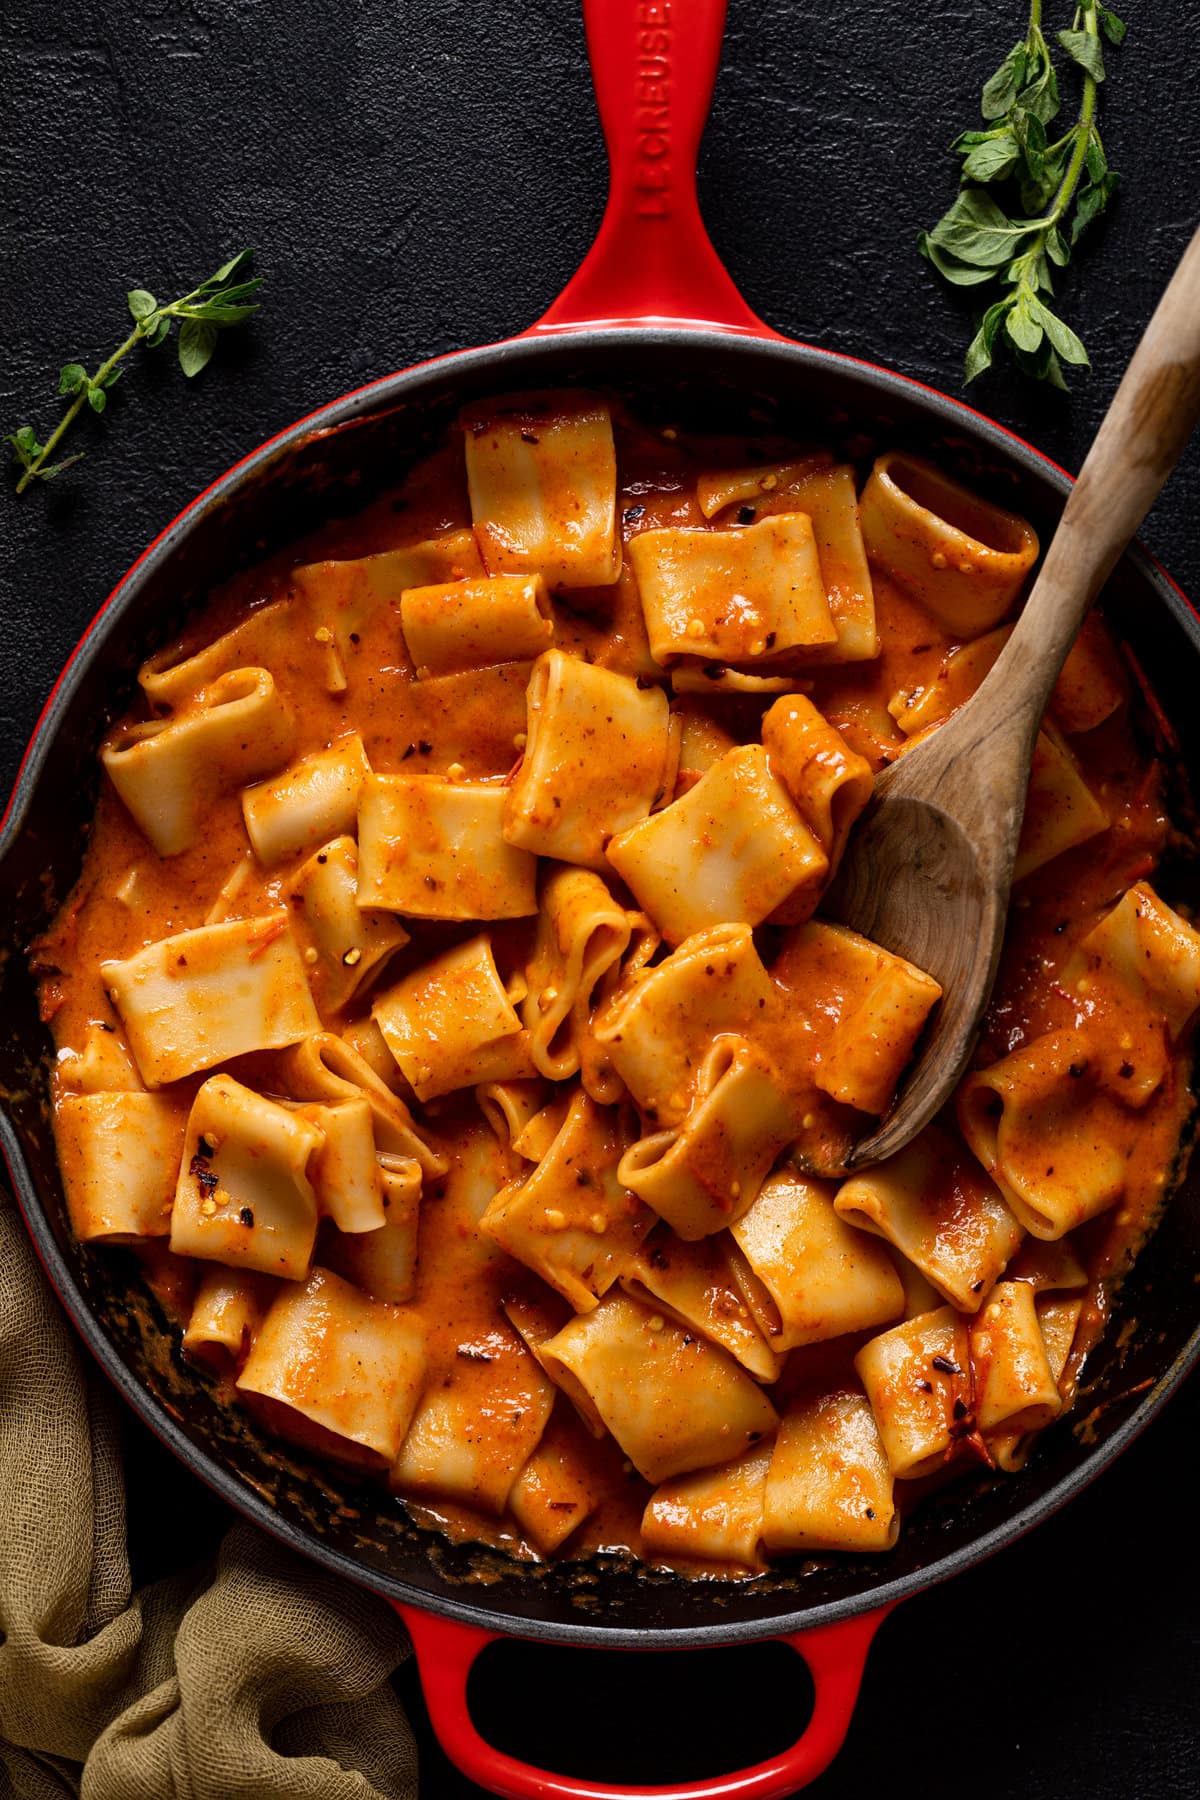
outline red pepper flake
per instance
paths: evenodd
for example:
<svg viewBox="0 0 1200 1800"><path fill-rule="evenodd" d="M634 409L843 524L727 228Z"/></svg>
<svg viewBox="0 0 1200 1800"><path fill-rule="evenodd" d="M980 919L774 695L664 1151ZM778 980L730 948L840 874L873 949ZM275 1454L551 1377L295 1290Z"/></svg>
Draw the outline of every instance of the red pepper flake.
<svg viewBox="0 0 1200 1800"><path fill-rule="evenodd" d="M431 754L433 747L432 743L426 740L419 740L417 744L417 751L423 756L427 756Z"/></svg>
<svg viewBox="0 0 1200 1800"><path fill-rule="evenodd" d="M239 1216L240 1220L243 1225L252 1228L255 1223L255 1216L252 1208L248 1206L244 1206L240 1209Z"/></svg>
<svg viewBox="0 0 1200 1800"><path fill-rule="evenodd" d="M211 1169L208 1158L198 1154L192 1157L189 1166L189 1174L196 1179L203 1193L207 1196L212 1194L219 1185L219 1178Z"/></svg>
<svg viewBox="0 0 1200 1800"><path fill-rule="evenodd" d="M401 755L401 761L407 760L412 757L415 752L416 747L414 743L410 742Z"/></svg>
<svg viewBox="0 0 1200 1800"><path fill-rule="evenodd" d="M625 508L623 516L626 521L636 520L642 517L645 511L644 505L640 504L635 504Z"/></svg>
<svg viewBox="0 0 1200 1800"><path fill-rule="evenodd" d="M939 1353L930 1358L933 1368L944 1374L953 1375L963 1374L961 1368L948 1357Z"/></svg>
<svg viewBox="0 0 1200 1800"><path fill-rule="evenodd" d="M776 643L777 635L776 631L771 631L766 634L765 645L768 651L774 648Z"/></svg>
<svg viewBox="0 0 1200 1800"><path fill-rule="evenodd" d="M524 429L520 431L520 437L522 442L533 445L539 444L540 440L536 433L528 430Z"/></svg>

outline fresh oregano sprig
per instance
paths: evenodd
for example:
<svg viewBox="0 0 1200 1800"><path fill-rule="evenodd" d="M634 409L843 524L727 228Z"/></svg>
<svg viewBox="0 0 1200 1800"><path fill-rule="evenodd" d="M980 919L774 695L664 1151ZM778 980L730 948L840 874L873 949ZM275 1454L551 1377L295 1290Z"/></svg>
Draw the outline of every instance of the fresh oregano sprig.
<svg viewBox="0 0 1200 1800"><path fill-rule="evenodd" d="M1065 388L1061 364L1090 366L1082 341L1046 302L1054 294L1052 269L1065 267L1082 230L1104 209L1120 180L1109 168L1096 122L1098 87L1106 79L1102 39L1117 47L1124 40L1126 25L1099 0L1079 0L1071 28L1057 32L1057 41L1083 74L1078 119L1063 136L1052 139L1048 129L1061 109L1057 73L1041 26L1042 0L1031 0L1028 30L984 87L980 105L986 128L961 134L952 148L963 157L960 194L932 230L920 236L919 249L938 272L956 286L989 286L992 297L965 358L965 381L970 382L989 367L1003 342L1025 373Z"/></svg>
<svg viewBox="0 0 1200 1800"><path fill-rule="evenodd" d="M179 363L186 377L197 376L212 356L220 330L240 324L259 308L250 298L262 285L261 278L245 278L254 251L246 248L188 294L162 306L146 289L136 288L127 294L128 309L135 323L132 332L91 375L80 362L68 362L59 370L58 393L72 402L45 444L38 441L32 426L23 425L3 440L13 446L15 460L22 470L15 489L20 494L35 480L51 480L81 458L78 452L54 463L48 460L85 405L98 415L105 411L108 393L123 374L122 361L139 343L154 349L168 338L174 320L181 321L177 342Z"/></svg>

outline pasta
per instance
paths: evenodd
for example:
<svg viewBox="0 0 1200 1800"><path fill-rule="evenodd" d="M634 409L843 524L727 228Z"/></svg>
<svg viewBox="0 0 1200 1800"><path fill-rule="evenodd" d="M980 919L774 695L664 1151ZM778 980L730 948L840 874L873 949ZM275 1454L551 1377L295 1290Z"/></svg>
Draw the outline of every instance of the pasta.
<svg viewBox="0 0 1200 1800"><path fill-rule="evenodd" d="M319 1210L308 1167L325 1140L321 1128L298 1113L243 1086L224 1073L208 1079L197 1093L189 1118L171 1218L170 1242L173 1252L293 1280L304 1280L310 1271Z"/></svg>
<svg viewBox="0 0 1200 1800"><path fill-rule="evenodd" d="M608 860L670 942L678 943L696 932L733 921L757 925L786 900L794 901L801 890L811 899L810 912L829 873L829 859L770 766L762 744L735 747L713 764L687 793L659 812L615 836L607 848Z"/></svg>
<svg viewBox="0 0 1200 1800"><path fill-rule="evenodd" d="M759 1387L724 1351L643 1307L623 1294L610 1295L590 1313L579 1315L541 1347L542 1362L556 1381L608 1429L639 1472L653 1482L730 1460L773 1431L777 1414Z"/></svg>
<svg viewBox="0 0 1200 1800"><path fill-rule="evenodd" d="M539 656L553 637L554 628L544 579L538 576L499 576L406 589L400 597L401 627L418 679Z"/></svg>
<svg viewBox="0 0 1200 1800"><path fill-rule="evenodd" d="M531 1171L499 1189L480 1220L481 1230L558 1291L579 1312L590 1311L618 1278L626 1260L653 1223L653 1217L621 1181L619 1170L629 1135L629 1121L578 1091L553 1137Z"/></svg>
<svg viewBox="0 0 1200 1800"><path fill-rule="evenodd" d="M607 868L605 853L611 837L645 817L664 795L667 780L669 744L667 699L659 688L644 688L627 676L588 664L553 649L535 663L527 692L527 739L521 764L505 800L503 827L505 841L526 851L599 870Z"/></svg>
<svg viewBox="0 0 1200 1800"><path fill-rule="evenodd" d="M483 409L467 415L463 443L472 514L483 560L491 573L539 573L548 582L571 588L613 584L621 568L621 545L616 529L616 464L610 411L602 401L580 403L559 395L542 403Z"/></svg>
<svg viewBox="0 0 1200 1800"><path fill-rule="evenodd" d="M771 1178L747 1212L731 1229L738 1253L733 1267L749 1308L769 1344L777 1353L890 1322L901 1315L904 1299L902 1284L890 1259L872 1240L845 1223L834 1207L829 1185L783 1172Z"/></svg>
<svg viewBox="0 0 1200 1800"><path fill-rule="evenodd" d="M692 1108L683 1124L641 1139L621 1158L619 1178L663 1218L683 1241L699 1239L734 1223L756 1197L763 1180L779 1153L795 1137L796 1119L772 1064L746 1040L724 1036L715 1044L699 1070Z"/></svg>
<svg viewBox="0 0 1200 1800"><path fill-rule="evenodd" d="M186 634L142 662L137 705L101 747L104 787L79 884L33 956L53 1040L54 1125L69 1222L89 1257L128 1245L156 1271L193 1377L307 1456L347 1463L437 1529L535 1559L619 1546L689 1573L753 1579L778 1558L887 1555L925 1484L963 1466L1016 1472L1071 1403L1119 1278L1161 1206L1190 1110L1190 1045L1200 994L1200 932L1156 872L1171 829L1138 693L1102 620L1089 621L1057 684L1037 742L1002 971L973 1062L945 1111L900 1154L836 1182L815 1177L890 1108L942 996L934 976L828 917L828 892L881 768L970 699L1004 651L1038 547L1028 523L910 453L885 449L868 471L834 450L651 430L613 397L574 390L478 401L384 501L232 583Z"/></svg>
<svg viewBox="0 0 1200 1800"><path fill-rule="evenodd" d="M811 517L799 512L733 531L679 529L642 533L632 541L630 552L646 622L651 655L661 664L669 664L673 656L690 655L736 664L757 661L795 648L832 644L837 636L823 582Z"/></svg>
<svg viewBox="0 0 1200 1800"><path fill-rule="evenodd" d="M810 1398L792 1407L782 1420L764 1484L761 1537L771 1551L886 1550L895 1543L900 1527L894 1500L894 1485L872 1407L860 1392L834 1392Z"/></svg>
<svg viewBox="0 0 1200 1800"><path fill-rule="evenodd" d="M104 1090L62 1095L54 1115L57 1151L66 1176L71 1224L80 1241L133 1239L168 1235L183 1144L184 1117L177 1104L156 1093Z"/></svg>
<svg viewBox="0 0 1200 1800"><path fill-rule="evenodd" d="M378 995L371 1012L388 1048L417 1099L428 1100L466 1086L531 1077L535 1071L528 1037L501 981L489 937L481 935L435 959Z"/></svg>
<svg viewBox="0 0 1200 1800"><path fill-rule="evenodd" d="M290 1045L320 1028L304 967L283 911L260 917L199 928L164 938L125 960L102 962L99 971L123 1024L141 1076L147 1087L158 1087L238 1055Z"/></svg>
<svg viewBox="0 0 1200 1800"><path fill-rule="evenodd" d="M975 638L999 623L1011 606L1038 555L1038 539L1029 524L1016 515L986 503L923 459L889 452L877 460L863 491L861 506L862 527L867 553L918 600L946 629L963 639Z"/></svg>
<svg viewBox="0 0 1200 1800"><path fill-rule="evenodd" d="M528 851L511 846L502 833L506 799L503 789L478 783L456 783L430 777L380 776L365 779L359 816L359 892L366 905L392 910L418 919L493 919L526 916L536 911L536 860Z"/></svg>
<svg viewBox="0 0 1200 1800"><path fill-rule="evenodd" d="M402 1310L373 1301L329 1271L315 1268L307 1282L280 1291L270 1305L236 1382L241 1393L271 1403L285 1430L296 1433L300 1420L316 1428L326 1453L383 1467L393 1462L409 1428L424 1372L424 1347L420 1325Z"/></svg>
<svg viewBox="0 0 1200 1800"><path fill-rule="evenodd" d="M268 670L243 668L223 675L173 718L119 726L101 752L101 761L120 796L160 857L178 854L196 843L216 794L275 769L286 760L294 739L294 721Z"/></svg>
<svg viewBox="0 0 1200 1800"><path fill-rule="evenodd" d="M248 838L260 863L268 868L352 829L356 820L361 790L369 769L360 739L356 733L345 742L302 759L271 782L261 783L244 791L242 803Z"/></svg>

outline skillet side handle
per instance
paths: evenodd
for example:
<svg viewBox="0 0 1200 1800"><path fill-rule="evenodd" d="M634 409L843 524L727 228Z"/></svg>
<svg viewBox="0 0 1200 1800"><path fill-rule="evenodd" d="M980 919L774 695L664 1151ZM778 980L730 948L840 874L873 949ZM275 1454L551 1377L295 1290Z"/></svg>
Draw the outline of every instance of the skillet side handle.
<svg viewBox="0 0 1200 1800"><path fill-rule="evenodd" d="M412 1636L424 1696L433 1728L445 1753L467 1778L504 1800L786 1800L808 1785L827 1768L843 1744L856 1702L866 1658L877 1628L891 1608L887 1605L838 1624L780 1637L804 1658L812 1675L816 1700L809 1723L795 1744L756 1766L696 1783L632 1786L562 1776L528 1765L489 1746L475 1729L467 1704L467 1681L477 1655L500 1635L392 1601Z"/></svg>
<svg viewBox="0 0 1200 1800"><path fill-rule="evenodd" d="M610 161L610 191L599 233L581 267L549 310L525 335L652 321L728 330L769 338L777 337L748 307L716 254L700 215L696 191L696 160L718 66L727 0L582 0L598 108Z"/></svg>

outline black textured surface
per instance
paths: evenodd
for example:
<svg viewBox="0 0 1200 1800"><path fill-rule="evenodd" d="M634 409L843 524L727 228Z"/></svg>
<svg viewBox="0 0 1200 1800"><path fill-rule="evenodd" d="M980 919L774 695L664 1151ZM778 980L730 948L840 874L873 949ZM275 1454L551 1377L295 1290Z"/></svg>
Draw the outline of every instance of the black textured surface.
<svg viewBox="0 0 1200 1800"><path fill-rule="evenodd" d="M1 420L48 427L56 415L52 377L68 357L93 364L122 333L122 291L137 282L170 297L244 242L255 242L271 287L262 321L223 343L216 362L190 390L163 352L121 385L107 420L78 433L90 459L53 487L0 503L3 620L13 647L0 704L0 774L6 786L54 673L104 595L151 536L202 486L263 437L330 396L406 362L522 328L554 297L588 244L603 202L602 162L576 10L563 0L503 7L497 0L250 6L235 0L107 0L60 9L44 0L11 0L5 12ZM844 1758L813 1793L850 1796L907 1763L929 1794L1180 1797L1196 1793L1197 1554L1187 1508L1200 1406L1194 1381L1121 1464L1063 1514L988 1566L903 1608L883 1630ZM713 236L752 304L782 331L875 359L956 392L968 308L916 259L911 240L950 198L949 136L971 119L979 83L1020 28L1019 8L827 4L808 10L735 1L700 183ZM1126 194L1064 286L1065 307L1098 365L1066 400L1000 378L972 399L1073 469L1194 220L1200 18L1180 0L1139 13L1114 70L1104 131ZM190 1511L189 1557L220 1511L132 1425L130 1463L141 1558L162 1563ZM570 1723L529 1729L521 1747L548 1756L564 1736L619 1738L625 1727L605 1713L619 1676L581 1663L572 1715L570 1663L560 1654L566 1685L555 1708L538 1707L519 1672L490 1684L501 1710ZM704 1720L683 1658L675 1681L632 1721L626 1779L669 1779ZM1200 592L1200 457L1194 449L1144 534L1184 587ZM790 1713L790 1687L759 1674L731 1696L719 1728L729 1761L762 1753L755 1712ZM425 1743L422 1800L473 1794Z"/></svg>

